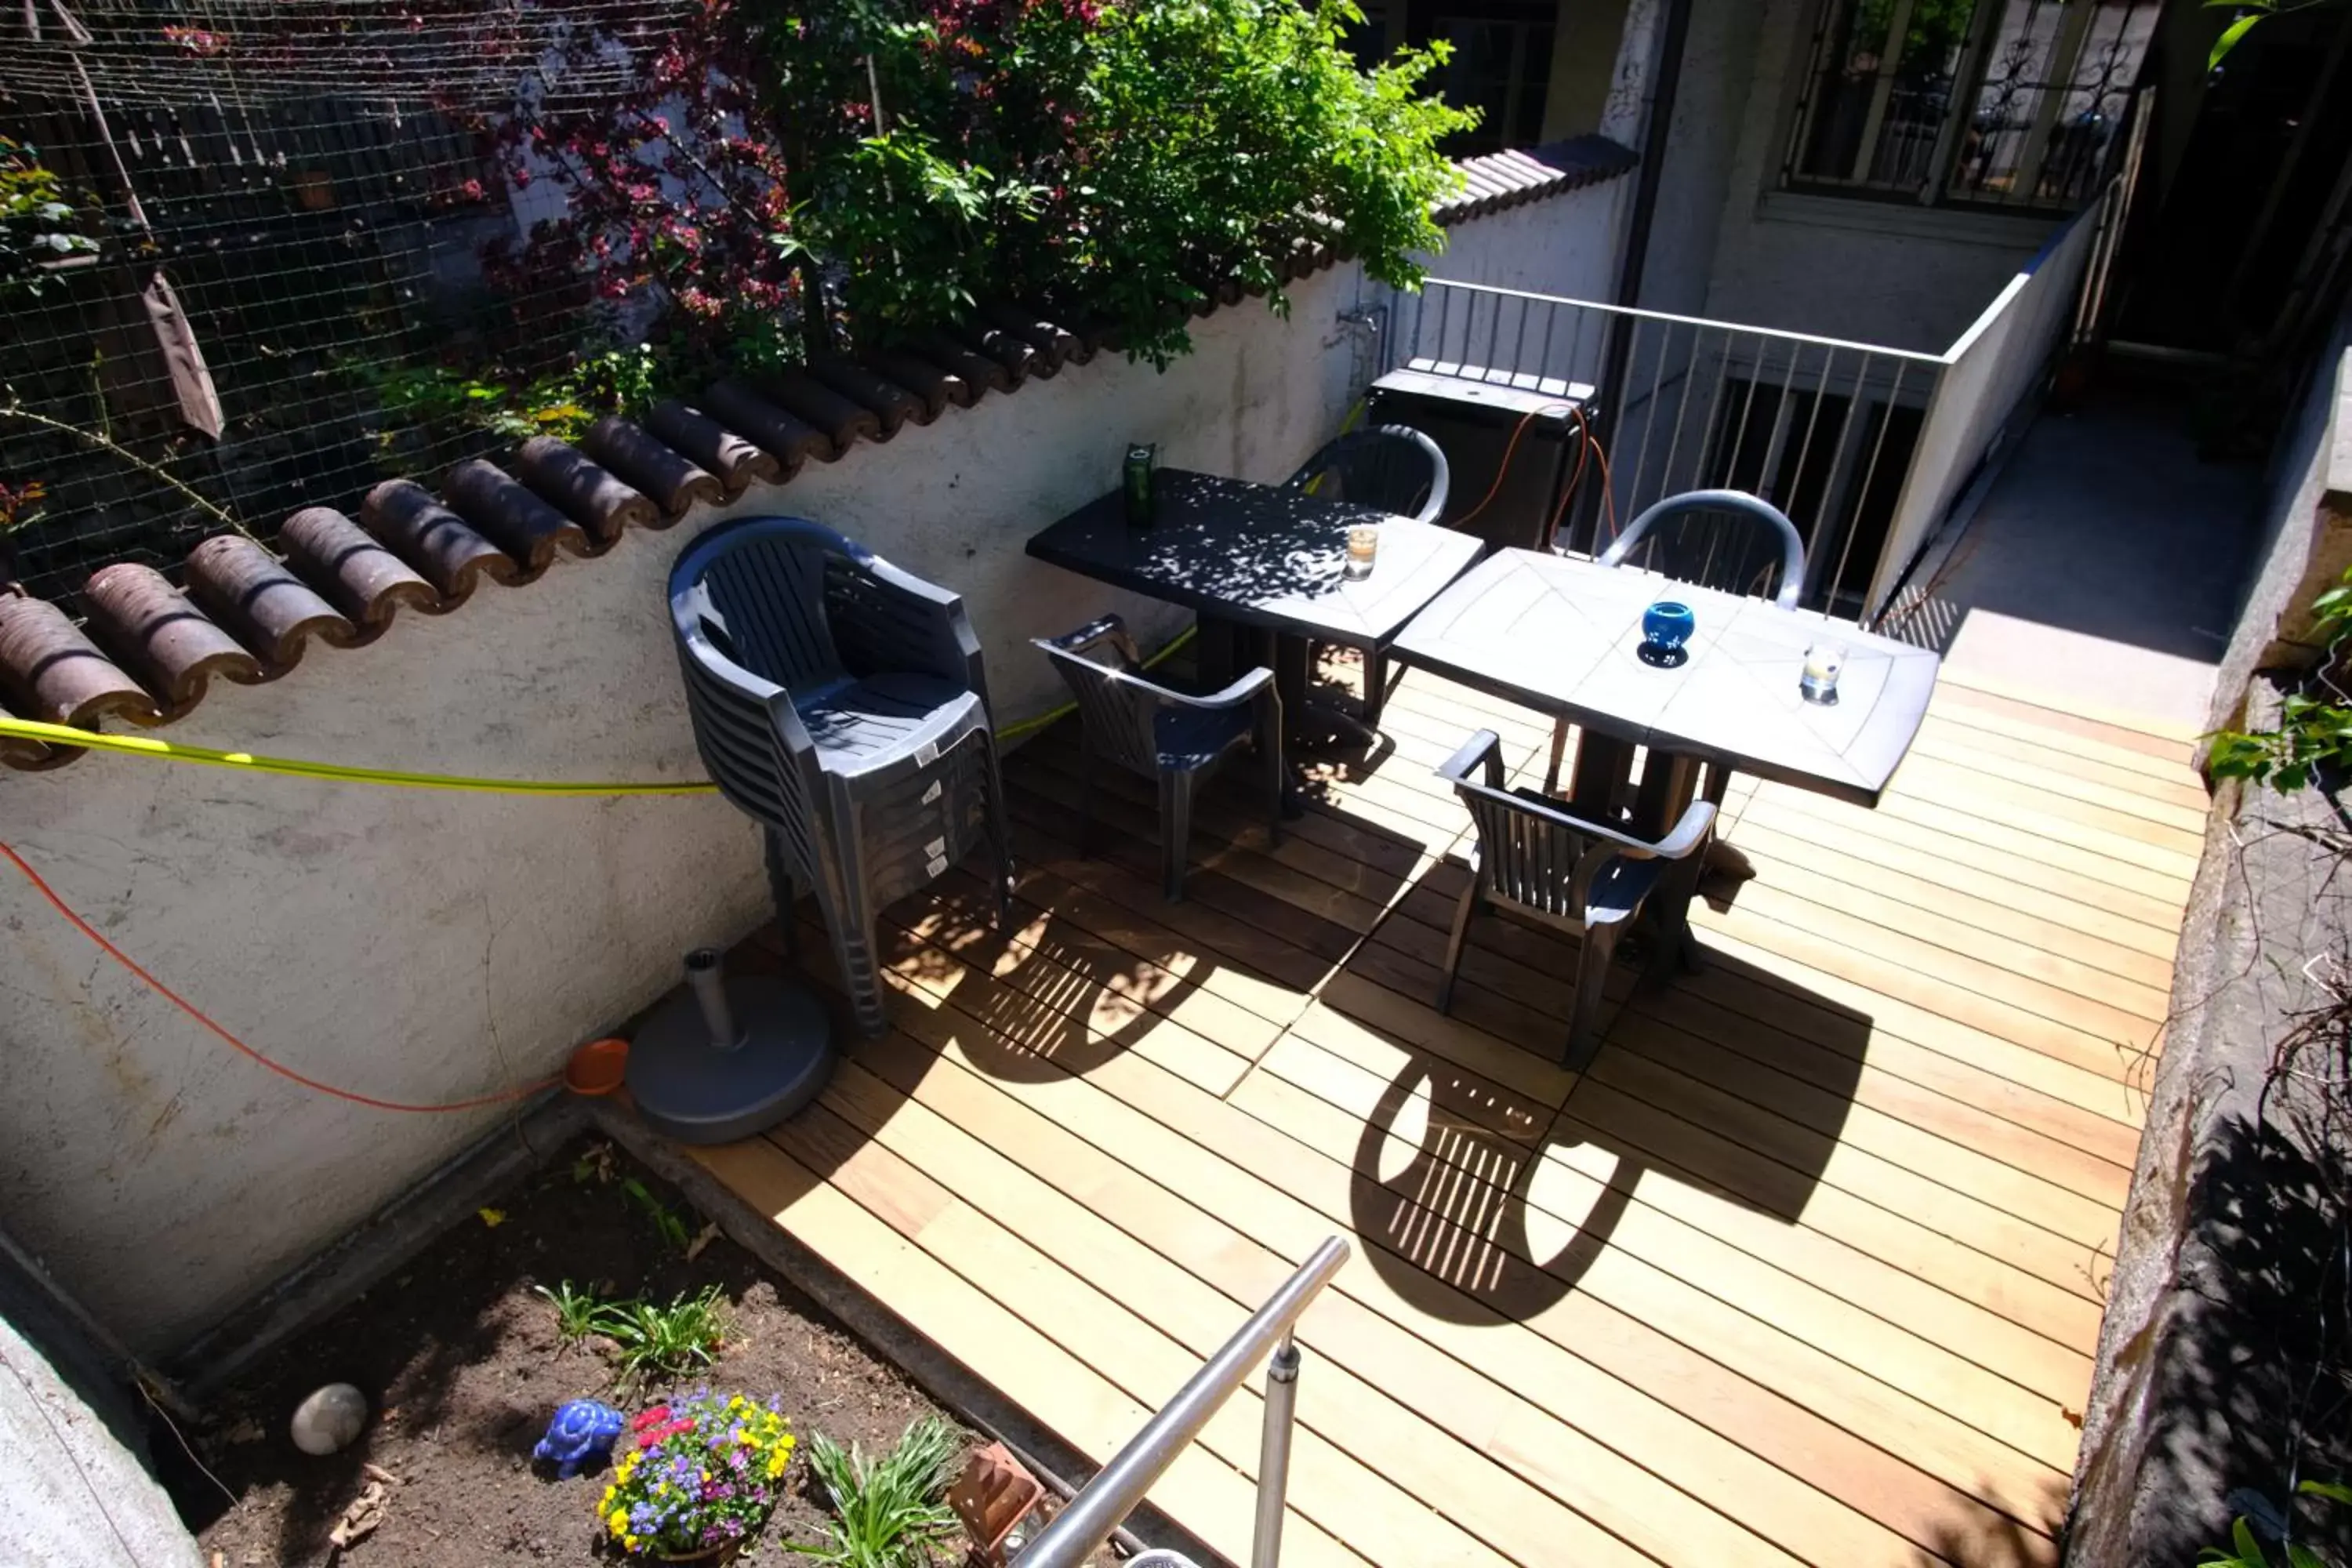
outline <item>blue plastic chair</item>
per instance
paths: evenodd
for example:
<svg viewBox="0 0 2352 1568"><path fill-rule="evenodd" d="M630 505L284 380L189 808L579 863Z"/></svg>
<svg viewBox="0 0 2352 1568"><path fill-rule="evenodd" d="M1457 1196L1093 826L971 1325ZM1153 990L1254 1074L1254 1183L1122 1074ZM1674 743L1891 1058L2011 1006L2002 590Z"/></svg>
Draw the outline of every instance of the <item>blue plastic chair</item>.
<svg viewBox="0 0 2352 1568"><path fill-rule="evenodd" d="M1093 775L1097 765L1106 762L1155 781L1162 842L1163 891L1170 901L1181 901L1187 867L1192 801L1196 786L1232 753L1252 741L1256 744L1270 800L1268 816L1272 840L1280 843L1286 776L1282 745L1282 710L1272 670L1260 667L1213 695L1195 696L1170 689L1145 678L1139 651L1118 616L1108 616L1062 637L1033 639L1069 685L1080 710L1082 740L1079 837L1082 855L1091 851ZM1107 648L1113 663L1094 656Z"/></svg>
<svg viewBox="0 0 2352 1568"><path fill-rule="evenodd" d="M1423 522L1433 522L1442 515L1448 499L1451 474L1444 452L1429 436L1410 426L1391 424L1341 435L1321 447L1283 485L1286 489L1307 494L1311 485L1315 499L1366 506Z"/></svg>
<svg viewBox="0 0 2352 1568"><path fill-rule="evenodd" d="M1644 564L1673 579L1729 593L1749 595L1769 580L1777 564L1778 587L1772 602L1781 608L1795 608L1802 594L1806 572L1803 542L1794 522L1772 504L1745 491L1708 489L1662 499L1635 517L1598 558L1598 564L1614 568L1640 552ZM1547 774L1546 792L1556 791L1566 754L1570 721L1556 719ZM1720 805L1727 793L1731 770L1711 763L1707 769L1703 798Z"/></svg>
<svg viewBox="0 0 2352 1568"><path fill-rule="evenodd" d="M1472 817L1476 839L1471 853L1472 878L1459 902L1451 931L1438 999L1439 1011L1448 1013L1472 916L1497 903L1582 938L1565 1064L1580 1070L1597 1048L1594 1027L1610 963L1619 939L1673 867L1702 852L1711 837L1717 808L1709 802L1693 801L1668 836L1654 843L1574 816L1533 791L1507 789L1498 736L1482 729L1437 771L1454 788ZM1652 961L1654 974L1686 954L1691 939L1680 914L1687 900L1668 897L1675 918L1666 921Z"/></svg>

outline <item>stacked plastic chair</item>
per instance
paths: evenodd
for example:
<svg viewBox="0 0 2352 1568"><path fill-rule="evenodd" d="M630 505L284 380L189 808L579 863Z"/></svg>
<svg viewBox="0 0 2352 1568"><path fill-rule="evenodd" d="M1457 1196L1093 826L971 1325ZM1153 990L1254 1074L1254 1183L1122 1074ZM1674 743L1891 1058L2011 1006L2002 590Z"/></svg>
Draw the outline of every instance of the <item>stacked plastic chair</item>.
<svg viewBox="0 0 2352 1568"><path fill-rule="evenodd" d="M832 530L802 519L755 516L717 526L687 547L670 573L670 605L698 745L709 773L727 797L767 829L771 875L788 932L800 886L814 887L860 1032L874 1037L886 1027L874 931L880 910L941 876L984 840L992 854L998 920L1005 918L1012 873L1002 779L980 647L959 596L903 572Z"/></svg>

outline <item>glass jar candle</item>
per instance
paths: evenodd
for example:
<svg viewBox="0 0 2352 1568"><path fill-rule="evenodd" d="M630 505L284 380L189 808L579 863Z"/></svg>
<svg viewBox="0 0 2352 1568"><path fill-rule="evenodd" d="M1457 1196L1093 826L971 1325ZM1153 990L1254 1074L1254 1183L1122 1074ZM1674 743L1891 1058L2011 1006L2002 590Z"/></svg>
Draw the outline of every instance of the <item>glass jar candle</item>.
<svg viewBox="0 0 2352 1568"><path fill-rule="evenodd" d="M1373 570L1379 542L1379 531L1377 525L1360 524L1349 527L1347 536L1344 575L1347 580L1355 581L1369 577Z"/></svg>

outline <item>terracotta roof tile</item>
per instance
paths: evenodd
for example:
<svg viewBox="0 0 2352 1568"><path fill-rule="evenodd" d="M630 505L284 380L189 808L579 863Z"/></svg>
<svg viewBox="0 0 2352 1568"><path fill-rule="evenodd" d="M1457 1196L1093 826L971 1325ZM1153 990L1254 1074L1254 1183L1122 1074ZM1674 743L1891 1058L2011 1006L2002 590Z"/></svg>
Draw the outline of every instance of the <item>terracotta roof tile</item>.
<svg viewBox="0 0 2352 1568"><path fill-rule="evenodd" d="M587 531L592 554L612 547L628 526L660 528L672 521L653 500L576 449L551 437L536 437L525 442L517 452L517 475L535 491L562 510Z"/></svg>
<svg viewBox="0 0 2352 1568"><path fill-rule="evenodd" d="M872 438L885 442L908 424L928 425L935 416L928 403L873 367L848 361L837 360L813 363L809 373L831 389L870 412L879 420L879 430Z"/></svg>
<svg viewBox="0 0 2352 1568"><path fill-rule="evenodd" d="M257 542L240 535L220 535L201 542L190 556L187 568L188 597L257 657L264 679L272 679L295 668L312 637L336 647L350 647L362 639L357 626L321 595Z"/></svg>
<svg viewBox="0 0 2352 1568"><path fill-rule="evenodd" d="M741 495L754 481L779 482L787 477L783 461L702 411L672 398L656 404L647 413L645 427L654 436L692 459L701 469L720 480L726 500L731 500Z"/></svg>
<svg viewBox="0 0 2352 1568"><path fill-rule="evenodd" d="M354 630L348 645L326 638L338 646L362 646L383 635L403 605L425 613L438 605L440 595L420 573L344 515L331 508L314 507L297 511L284 523L279 539L289 566L349 620Z"/></svg>
<svg viewBox="0 0 2352 1568"><path fill-rule="evenodd" d="M1103 321L1065 322L1036 310L997 304L961 328L926 334L892 351L758 379L730 378L709 387L698 406L667 400L648 412L643 426L614 416L599 420L573 445L544 436L522 443L509 471L480 458L453 467L438 497L413 479L390 479L368 492L358 522L329 507L308 507L286 520L272 551L237 533L204 540L184 563L184 590L149 566L117 563L92 575L83 592L89 624L79 627L57 605L0 588L0 712L85 726L110 717L152 726L194 708L213 678L251 683L291 671L313 639L336 648L362 646L383 635L403 605L428 615L455 610L486 579L520 586L545 573L561 552L593 556L614 546L628 528L667 528L697 504L733 500L755 482L786 483L810 460L835 461L860 441L872 442L1087 360L1118 342ZM1432 208L1442 225L1612 178L1633 165L1633 154L1598 136L1469 160L1463 190ZM1334 226L1328 239L1301 237L1276 268L1287 280L1317 273L1346 255L1345 235ZM18 770L55 767L83 754L79 749L0 738L0 765ZM1244 290L1227 280L1202 300L1198 314L1240 300Z"/></svg>
<svg viewBox="0 0 2352 1568"><path fill-rule="evenodd" d="M710 415L754 440L778 461L786 479L798 472L810 458L831 462L841 455L839 437L734 378L716 382L707 392L703 405Z"/></svg>
<svg viewBox="0 0 2352 1568"><path fill-rule="evenodd" d="M126 563L107 566L92 575L83 591L89 612L86 630L157 700L162 721L176 718L195 707L215 675L243 684L257 684L264 676L261 661L223 627L196 610L186 595L151 566Z"/></svg>
<svg viewBox="0 0 2352 1568"><path fill-rule="evenodd" d="M145 726L162 722L164 713L151 694L105 654L58 607L46 601L11 593L0 595L0 691L12 710L36 720L55 723L91 725L103 717L120 717Z"/></svg>
<svg viewBox="0 0 2352 1568"><path fill-rule="evenodd" d="M724 485L688 457L667 446L646 430L615 415L602 418L583 436L583 447L591 457L654 500L672 522L698 502L718 505L727 498Z"/></svg>

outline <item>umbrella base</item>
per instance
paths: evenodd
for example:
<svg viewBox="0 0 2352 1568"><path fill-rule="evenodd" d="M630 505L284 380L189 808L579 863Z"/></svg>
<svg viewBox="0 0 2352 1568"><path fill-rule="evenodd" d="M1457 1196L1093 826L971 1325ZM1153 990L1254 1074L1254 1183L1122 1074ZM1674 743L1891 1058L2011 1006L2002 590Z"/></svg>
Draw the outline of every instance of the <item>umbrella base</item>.
<svg viewBox="0 0 2352 1568"><path fill-rule="evenodd" d="M659 1009L637 1033L629 1049L625 1081L639 1116L656 1131L680 1143L705 1145L734 1142L758 1133L794 1114L815 1098L829 1079L835 1058L828 1013L806 986L772 976L738 976L723 981L726 999L741 1040L728 1049L714 1046L698 1001L690 992L679 994Z"/></svg>

